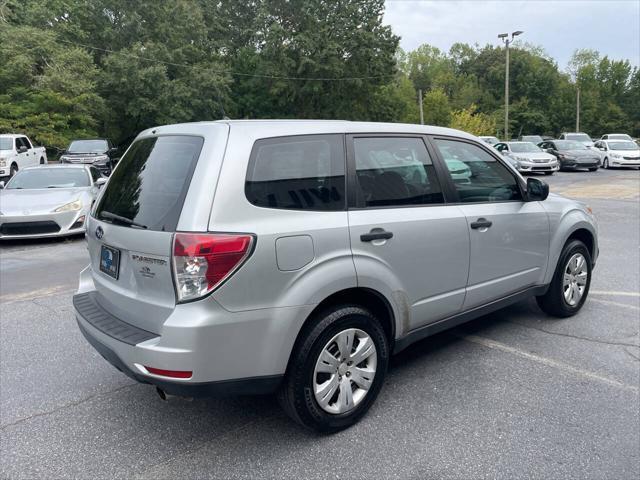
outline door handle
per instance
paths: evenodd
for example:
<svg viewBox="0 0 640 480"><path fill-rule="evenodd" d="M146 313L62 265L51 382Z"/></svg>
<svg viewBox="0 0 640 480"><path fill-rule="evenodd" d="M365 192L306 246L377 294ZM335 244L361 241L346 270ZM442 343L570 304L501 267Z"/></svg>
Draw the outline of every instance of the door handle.
<svg viewBox="0 0 640 480"><path fill-rule="evenodd" d="M393 237L393 233L380 228L373 228L369 233L360 235L361 242L370 242L376 240L389 239Z"/></svg>
<svg viewBox="0 0 640 480"><path fill-rule="evenodd" d="M492 226L492 222L484 218L480 218L476 221L471 223L470 226L473 229L477 229L488 228Z"/></svg>

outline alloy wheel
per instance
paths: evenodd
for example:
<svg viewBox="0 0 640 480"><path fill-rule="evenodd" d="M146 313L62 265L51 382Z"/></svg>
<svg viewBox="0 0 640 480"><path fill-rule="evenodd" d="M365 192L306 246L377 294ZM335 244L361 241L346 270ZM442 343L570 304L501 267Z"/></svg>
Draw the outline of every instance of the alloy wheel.
<svg viewBox="0 0 640 480"><path fill-rule="evenodd" d="M359 405L367 394L373 383L376 372L377 362L377 350L372 338L361 329L351 328L342 331L335 335L323 348L316 363L313 374L313 385L315 398L319 406L325 411L332 414L341 414L351 411Z"/></svg>
<svg viewBox="0 0 640 480"><path fill-rule="evenodd" d="M584 293L587 284L588 274L587 262L584 256L580 253L575 253L569 260L565 267L563 279L563 293L565 302L570 306L574 306L579 303Z"/></svg>

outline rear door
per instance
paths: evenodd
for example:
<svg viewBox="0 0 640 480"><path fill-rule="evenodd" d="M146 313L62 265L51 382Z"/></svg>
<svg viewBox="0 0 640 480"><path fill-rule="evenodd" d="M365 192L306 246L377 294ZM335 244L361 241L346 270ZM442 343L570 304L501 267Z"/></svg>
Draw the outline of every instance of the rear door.
<svg viewBox="0 0 640 480"><path fill-rule="evenodd" d="M359 285L389 293L403 314L401 334L458 312L462 307L468 272L469 242L466 219L459 207L445 204L445 198L440 179L444 172L437 171L423 138L419 136L347 135L350 195L349 227L353 256Z"/></svg>
<svg viewBox="0 0 640 480"><path fill-rule="evenodd" d="M459 204L466 217L470 239L470 269L464 308L466 310L541 283L546 270L549 245L549 222L546 212L539 202L524 202L521 185L516 174L498 160L490 151L473 142L444 137L431 140L442 159L446 161L448 158L463 162L470 168L472 173L468 183L453 182Z"/></svg>
<svg viewBox="0 0 640 480"><path fill-rule="evenodd" d="M138 139L130 147L110 178L88 223L87 232L93 278L100 303L125 322L154 333L160 333L161 326L175 306L175 294L171 264L174 232L185 217L196 216L185 204L193 178L200 177L194 173L199 165L198 159L207 148L204 137L199 135L165 134ZM200 199L209 212L216 178L210 180L207 197ZM206 221L202 227L206 231Z"/></svg>

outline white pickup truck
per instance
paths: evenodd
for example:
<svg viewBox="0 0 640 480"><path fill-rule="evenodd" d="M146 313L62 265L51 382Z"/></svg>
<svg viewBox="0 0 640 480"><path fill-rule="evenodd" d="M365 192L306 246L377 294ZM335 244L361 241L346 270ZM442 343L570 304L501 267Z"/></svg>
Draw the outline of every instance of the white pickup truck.
<svg viewBox="0 0 640 480"><path fill-rule="evenodd" d="M19 170L26 167L39 164L47 164L47 159L45 147L34 147L29 138L23 135L17 134L0 134L0 177L12 176Z"/></svg>

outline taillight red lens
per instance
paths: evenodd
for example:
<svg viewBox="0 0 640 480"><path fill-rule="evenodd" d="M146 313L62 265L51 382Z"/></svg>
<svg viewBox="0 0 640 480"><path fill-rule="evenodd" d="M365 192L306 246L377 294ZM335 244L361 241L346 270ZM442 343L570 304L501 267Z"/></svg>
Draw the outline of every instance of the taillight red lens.
<svg viewBox="0 0 640 480"><path fill-rule="evenodd" d="M251 252L254 236L246 234L214 234L176 233L174 241L173 264L179 302L199 298L211 292L246 260Z"/></svg>

